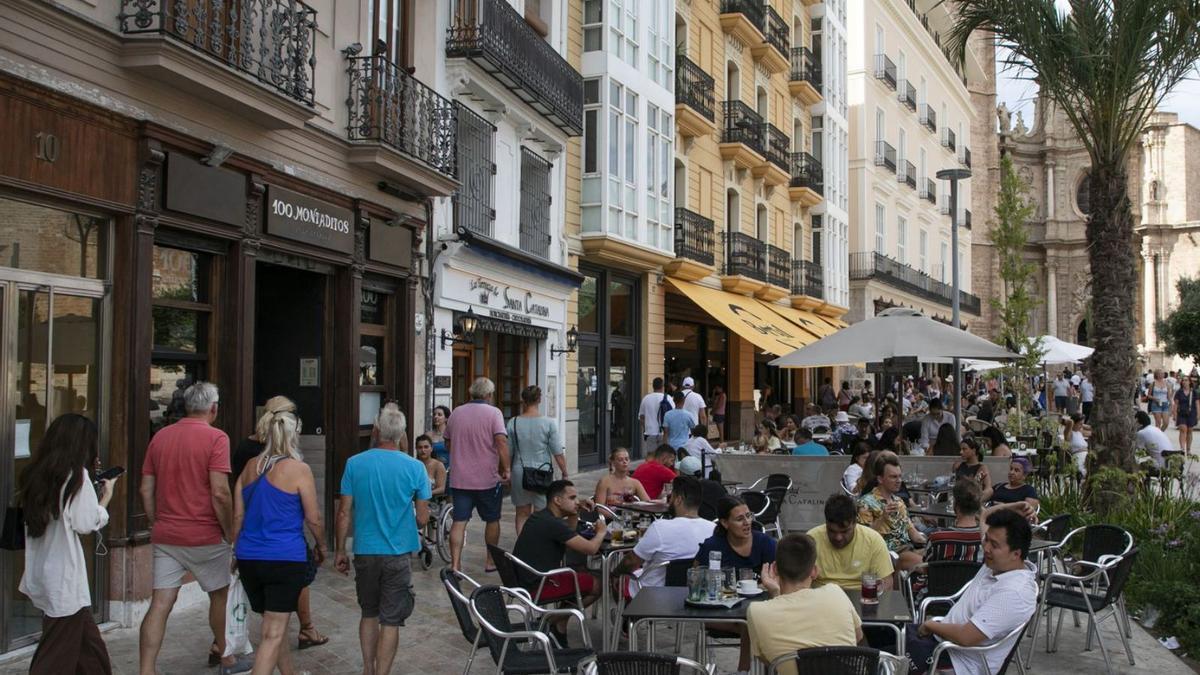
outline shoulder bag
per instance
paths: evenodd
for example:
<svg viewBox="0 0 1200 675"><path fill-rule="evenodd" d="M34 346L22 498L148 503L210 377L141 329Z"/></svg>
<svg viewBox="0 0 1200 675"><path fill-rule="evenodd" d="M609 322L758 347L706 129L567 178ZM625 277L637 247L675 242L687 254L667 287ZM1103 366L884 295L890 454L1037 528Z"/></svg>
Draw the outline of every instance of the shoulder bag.
<svg viewBox="0 0 1200 675"><path fill-rule="evenodd" d="M513 442L515 463L520 463L522 470L522 488L527 491L545 495L554 479L552 467L548 461L537 467L528 467L521 463L519 445L519 434L517 420L520 418L513 418Z"/></svg>
<svg viewBox="0 0 1200 675"><path fill-rule="evenodd" d="M25 546L25 538L23 510L20 506L6 506L2 532L0 532L0 549L14 551L24 550Z"/></svg>

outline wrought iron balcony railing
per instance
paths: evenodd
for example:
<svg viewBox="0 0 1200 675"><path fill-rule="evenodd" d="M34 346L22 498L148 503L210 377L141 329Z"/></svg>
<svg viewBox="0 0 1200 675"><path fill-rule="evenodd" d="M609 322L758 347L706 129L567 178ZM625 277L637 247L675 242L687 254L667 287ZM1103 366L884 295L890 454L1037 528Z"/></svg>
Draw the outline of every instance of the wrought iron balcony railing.
<svg viewBox="0 0 1200 675"><path fill-rule="evenodd" d="M948 127L944 127L942 137L942 145L952 151L952 152L956 150L956 137L954 131Z"/></svg>
<svg viewBox="0 0 1200 675"><path fill-rule="evenodd" d="M906 105L912 111L916 111L917 106L916 99L916 88L908 79L899 81L897 89L897 99Z"/></svg>
<svg viewBox="0 0 1200 675"><path fill-rule="evenodd" d="M713 221L685 208L675 208L674 249L676 257L689 259L710 266L714 265L715 261L715 229Z"/></svg>
<svg viewBox="0 0 1200 675"><path fill-rule="evenodd" d="M971 150L964 146L962 149L961 157L961 161L963 165L967 168L971 168L972 164L972 159Z"/></svg>
<svg viewBox="0 0 1200 675"><path fill-rule="evenodd" d="M169 36L185 47L250 76L264 86L310 107L314 105L314 86L316 11L298 0L239 0L235 2L220 0L121 0L120 31L127 35L154 33Z"/></svg>
<svg viewBox="0 0 1200 675"><path fill-rule="evenodd" d="M766 244L751 235L739 232L726 232L726 262L725 275L739 275L765 282L767 281L766 266Z"/></svg>
<svg viewBox="0 0 1200 675"><path fill-rule="evenodd" d="M897 178L898 182L905 184L912 189L916 190L916 172L915 167L911 161L905 160L900 162L897 174Z"/></svg>
<svg viewBox="0 0 1200 675"><path fill-rule="evenodd" d="M760 29L764 34L765 42L775 48L780 55L787 58L790 50L790 30L787 23L783 19L770 5L764 2L765 14L765 20Z"/></svg>
<svg viewBox="0 0 1200 675"><path fill-rule="evenodd" d="M936 133L937 129L937 115L931 104L926 103L920 105L919 123L927 127L929 131Z"/></svg>
<svg viewBox="0 0 1200 675"><path fill-rule="evenodd" d="M895 90L897 86L897 71L895 63L885 54L875 54L875 77L883 82L890 88Z"/></svg>
<svg viewBox="0 0 1200 675"><path fill-rule="evenodd" d="M819 194L823 194L823 166L815 157L806 152L791 153L791 177L790 187L807 187Z"/></svg>
<svg viewBox="0 0 1200 675"><path fill-rule="evenodd" d="M966 229L970 230L972 227L972 212L968 209L963 211L963 215L960 222Z"/></svg>
<svg viewBox="0 0 1200 675"><path fill-rule="evenodd" d="M821 63L815 57L811 50L806 47L796 47L791 49L791 64L790 81L807 81L820 92L821 86Z"/></svg>
<svg viewBox="0 0 1200 675"><path fill-rule="evenodd" d="M685 56L679 55L676 59L676 102L687 105L692 108L711 121L715 120L714 78L708 74L698 65Z"/></svg>
<svg viewBox="0 0 1200 675"><path fill-rule="evenodd" d="M894 173L897 171L897 157L895 148L885 141L876 141L875 154L875 166L883 166Z"/></svg>
<svg viewBox="0 0 1200 675"><path fill-rule="evenodd" d="M451 7L450 22L446 42L446 56L452 58L467 58L478 65L567 134L577 136L583 133L583 93L582 76L549 44L544 40L506 0L453 0Z"/></svg>
<svg viewBox="0 0 1200 675"><path fill-rule="evenodd" d="M761 117L749 106L742 101L724 101L722 106L724 122L722 137L722 142L731 143L743 143L761 155L766 155L763 132L766 127Z"/></svg>
<svg viewBox="0 0 1200 675"><path fill-rule="evenodd" d="M350 80L348 138L352 141L375 141L385 144L410 157L419 160L444 175L454 177L456 165L457 110L452 102L443 97L382 55L347 57Z"/></svg>
<svg viewBox="0 0 1200 675"><path fill-rule="evenodd" d="M763 30L765 19L765 14L762 0L722 0L721 5L721 14L739 13L743 14L751 24L755 26L760 32Z"/></svg>
<svg viewBox="0 0 1200 675"><path fill-rule="evenodd" d="M786 172L790 170L789 159L790 140L786 133L769 123L764 124L763 137L765 141L766 159Z"/></svg>
<svg viewBox="0 0 1200 675"><path fill-rule="evenodd" d="M775 286L791 290L791 256L786 250L772 245L766 245L767 282Z"/></svg>
<svg viewBox="0 0 1200 675"><path fill-rule="evenodd" d="M793 260L792 267L792 294L807 296L818 299L824 299L823 268L819 263L803 260Z"/></svg>
<svg viewBox="0 0 1200 675"><path fill-rule="evenodd" d="M936 205L937 201L936 194L936 186L933 180L926 178L920 191L919 197L926 200L932 204Z"/></svg>
<svg viewBox="0 0 1200 675"><path fill-rule="evenodd" d="M852 280L876 279L894 288L911 293L919 297L950 307L953 300L953 286L937 280L927 274L877 252L851 253L849 277ZM981 304L979 297L960 290L959 298L961 310L969 313L979 315Z"/></svg>

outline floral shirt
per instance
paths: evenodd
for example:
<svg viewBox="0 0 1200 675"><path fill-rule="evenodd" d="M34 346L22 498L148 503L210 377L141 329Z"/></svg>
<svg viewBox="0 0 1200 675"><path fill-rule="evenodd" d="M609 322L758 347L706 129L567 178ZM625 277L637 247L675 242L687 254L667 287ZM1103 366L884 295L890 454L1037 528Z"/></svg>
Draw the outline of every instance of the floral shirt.
<svg viewBox="0 0 1200 675"><path fill-rule="evenodd" d="M889 549L896 552L913 548L909 532L911 523L904 501L893 495L890 501L896 504L897 509L889 514L885 508L889 500L884 497L878 487L861 497L858 502L858 522L870 527L882 535Z"/></svg>

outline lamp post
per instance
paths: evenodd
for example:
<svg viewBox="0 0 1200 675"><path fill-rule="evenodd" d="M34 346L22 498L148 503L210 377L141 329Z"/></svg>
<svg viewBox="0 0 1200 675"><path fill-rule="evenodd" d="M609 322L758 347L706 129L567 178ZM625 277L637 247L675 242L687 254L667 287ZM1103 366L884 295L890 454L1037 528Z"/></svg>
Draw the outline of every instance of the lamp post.
<svg viewBox="0 0 1200 675"><path fill-rule="evenodd" d="M948 180L950 185L951 246L952 276L952 324L954 328L961 328L960 317L960 300L958 230L958 181L971 178L971 170L964 168L952 168L938 171L935 176L940 180ZM954 402L954 411L956 423L961 431L963 423L961 405L963 395L960 359L956 357L953 361L955 395Z"/></svg>

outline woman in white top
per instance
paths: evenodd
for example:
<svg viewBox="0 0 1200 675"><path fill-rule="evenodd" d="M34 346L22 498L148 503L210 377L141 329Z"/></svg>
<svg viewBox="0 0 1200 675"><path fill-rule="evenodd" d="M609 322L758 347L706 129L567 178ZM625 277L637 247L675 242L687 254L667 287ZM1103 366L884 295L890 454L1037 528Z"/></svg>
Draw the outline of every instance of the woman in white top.
<svg viewBox="0 0 1200 675"><path fill-rule="evenodd" d="M109 517L106 508L112 496L113 479L101 481L99 497L87 467L95 466L97 455L97 430L95 424L84 416L72 413L60 416L52 422L42 439L32 461L22 473L20 485L26 537L24 573L18 587L43 614L42 635L29 672L36 675L58 673L111 673L109 655L93 619L86 563L80 537L97 531L106 525Z"/></svg>
<svg viewBox="0 0 1200 675"><path fill-rule="evenodd" d="M1086 475L1086 460L1088 452L1088 444L1083 433L1084 425L1082 416L1079 412L1062 418L1064 430L1064 439L1067 443L1071 455L1081 475Z"/></svg>

